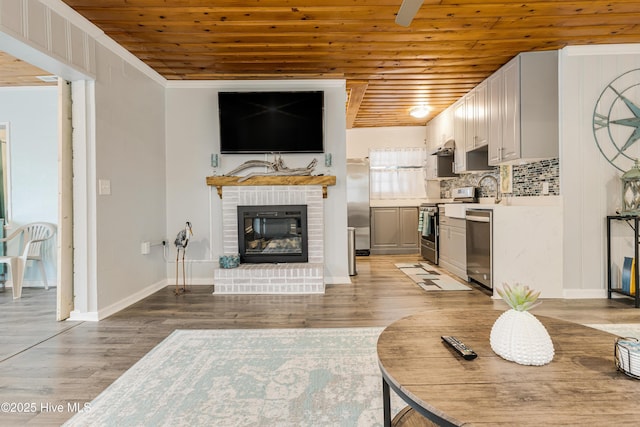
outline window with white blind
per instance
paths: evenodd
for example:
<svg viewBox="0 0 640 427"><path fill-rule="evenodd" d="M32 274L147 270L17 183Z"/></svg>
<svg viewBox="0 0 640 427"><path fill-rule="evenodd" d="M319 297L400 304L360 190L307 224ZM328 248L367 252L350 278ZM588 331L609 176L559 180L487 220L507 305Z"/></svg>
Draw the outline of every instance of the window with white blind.
<svg viewBox="0 0 640 427"><path fill-rule="evenodd" d="M424 182L424 167L426 159L426 148L399 148L373 149L369 150L370 172L370 199L403 199L426 198L426 190Z"/></svg>

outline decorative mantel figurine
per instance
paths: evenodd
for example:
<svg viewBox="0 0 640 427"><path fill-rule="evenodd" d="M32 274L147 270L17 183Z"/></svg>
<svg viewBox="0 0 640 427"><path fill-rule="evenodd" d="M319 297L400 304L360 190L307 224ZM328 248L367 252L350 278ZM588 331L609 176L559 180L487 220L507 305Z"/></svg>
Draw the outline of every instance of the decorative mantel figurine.
<svg viewBox="0 0 640 427"><path fill-rule="evenodd" d="M253 172L239 179L239 183L254 176L273 176L282 175L287 176L310 175L317 164L317 159L314 158L305 168L289 168L285 166L281 156L279 156L272 162L257 160L253 160L247 161L226 174L224 176L235 176L235 174L246 169L257 167L264 167L272 170L271 171L265 172Z"/></svg>
<svg viewBox="0 0 640 427"><path fill-rule="evenodd" d="M535 317L527 311L541 302L536 302L541 292L535 292L527 286L516 284L512 287L505 283L502 290L498 289L498 293L511 308L500 316L493 325L490 336L490 342L492 350L504 359L524 365L533 365L540 366L551 362L554 356L554 348L550 337L544 325Z"/></svg>

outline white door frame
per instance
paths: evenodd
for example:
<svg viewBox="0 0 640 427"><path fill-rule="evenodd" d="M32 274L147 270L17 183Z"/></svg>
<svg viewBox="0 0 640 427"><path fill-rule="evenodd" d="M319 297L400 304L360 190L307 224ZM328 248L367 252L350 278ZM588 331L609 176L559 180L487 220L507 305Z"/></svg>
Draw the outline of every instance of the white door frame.
<svg viewBox="0 0 640 427"><path fill-rule="evenodd" d="M95 127L95 82L91 80L72 81L73 165L73 272L74 294L74 309L70 315L70 320L79 320L98 321L97 296L97 260L96 251L97 245L96 216L97 194L96 186Z"/></svg>
<svg viewBox="0 0 640 427"><path fill-rule="evenodd" d="M56 320L60 321L69 318L73 307L73 162L72 139L72 109L71 84L59 77L58 83L58 214L57 251L57 297Z"/></svg>

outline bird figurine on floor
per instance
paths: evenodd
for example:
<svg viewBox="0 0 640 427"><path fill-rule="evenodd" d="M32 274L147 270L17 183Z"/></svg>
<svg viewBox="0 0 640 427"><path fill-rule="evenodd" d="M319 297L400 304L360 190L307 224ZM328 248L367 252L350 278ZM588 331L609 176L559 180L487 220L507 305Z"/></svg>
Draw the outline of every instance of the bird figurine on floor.
<svg viewBox="0 0 640 427"><path fill-rule="evenodd" d="M183 292L187 292L186 283L185 260L185 256L186 250L190 237L193 235L191 222L187 221L185 225L185 228L178 233L174 242L176 249L176 285L175 294L178 295ZM182 254L183 285L182 289L179 288L178 283L178 276L180 251Z"/></svg>

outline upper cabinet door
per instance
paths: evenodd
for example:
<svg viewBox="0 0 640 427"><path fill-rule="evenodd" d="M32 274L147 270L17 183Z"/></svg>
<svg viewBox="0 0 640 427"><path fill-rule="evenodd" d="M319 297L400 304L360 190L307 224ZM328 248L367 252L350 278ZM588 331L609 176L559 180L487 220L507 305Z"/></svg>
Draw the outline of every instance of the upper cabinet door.
<svg viewBox="0 0 640 427"><path fill-rule="evenodd" d="M454 103L453 108L454 138L455 142L454 159L454 173L458 173L466 171L466 104L464 98Z"/></svg>
<svg viewBox="0 0 640 427"><path fill-rule="evenodd" d="M488 84L486 79L474 89L475 95L474 100L473 119L475 132L473 140L475 148L486 146L488 142Z"/></svg>
<svg viewBox="0 0 640 427"><path fill-rule="evenodd" d="M521 160L532 161L557 157L559 152L558 81L558 51L545 51L519 54L489 78L489 113L490 117L489 132L489 165L496 165Z"/></svg>
<svg viewBox="0 0 640 427"><path fill-rule="evenodd" d="M476 134L475 112L476 108L476 93L475 89L464 96L463 101L465 105L464 116L465 114L465 139L464 143L467 151L475 149L475 144L477 139Z"/></svg>
<svg viewBox="0 0 640 427"><path fill-rule="evenodd" d="M500 161L505 162L520 158L520 58L516 57L504 66L502 76L503 102L504 107L502 117L503 121L502 126L502 147L500 155Z"/></svg>
<svg viewBox="0 0 640 427"><path fill-rule="evenodd" d="M502 70L500 69L487 79L488 111L488 161L490 165L497 165L500 161L500 154L502 147L502 124L503 120L502 115Z"/></svg>

